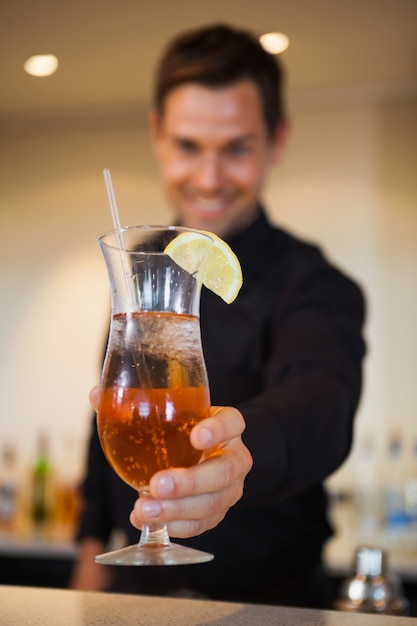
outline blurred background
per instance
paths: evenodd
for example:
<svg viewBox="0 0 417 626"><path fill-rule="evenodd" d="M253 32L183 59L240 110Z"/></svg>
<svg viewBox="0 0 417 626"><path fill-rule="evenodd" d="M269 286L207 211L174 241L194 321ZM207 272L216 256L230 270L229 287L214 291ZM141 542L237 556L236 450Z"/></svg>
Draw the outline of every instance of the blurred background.
<svg viewBox="0 0 417 626"><path fill-rule="evenodd" d="M104 167L111 169L122 224L170 223L171 214L160 187L151 151L147 125L154 67L168 39L181 30L214 21L228 22L260 34L274 30L288 34L291 44L281 57L287 73L287 105L292 127L284 162L271 173L264 197L272 221L320 244L333 261L362 284L368 303L365 386L356 422L356 440L349 460L328 482L336 503L353 496L360 507L395 477L404 503L403 517L386 540L415 549L413 565L417 578L417 277L417 2L413 0L257 0L212 0L204 5L188 0L146 4L133 0L74 0L67 2L52 0L3 0L0 6L0 229L2 242L0 248L0 398L0 485L16 477L16 497L21 543L29 533L22 520L30 517L34 467L54 477L52 517L64 525L77 517L71 493L82 474L86 442L92 422L87 393L98 380L109 311L107 278L97 242L98 235L112 227L102 173ZM52 53L59 58L59 70L49 78L26 75L22 63L32 54ZM366 509L358 529L372 534L385 516L379 499L374 510ZM334 568L347 562L342 550L332 555ZM3 515L3 526L10 526L13 515Z"/></svg>

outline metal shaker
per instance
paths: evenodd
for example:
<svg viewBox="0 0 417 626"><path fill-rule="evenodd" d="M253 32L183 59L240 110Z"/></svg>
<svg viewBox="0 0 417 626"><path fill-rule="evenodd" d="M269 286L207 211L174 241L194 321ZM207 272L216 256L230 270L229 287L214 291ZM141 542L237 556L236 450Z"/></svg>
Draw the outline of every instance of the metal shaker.
<svg viewBox="0 0 417 626"><path fill-rule="evenodd" d="M355 612L374 613L394 615L408 615L409 603L403 595L402 587L400 579L396 573L388 570L386 553L381 548L362 546L357 549L355 557L356 571L354 575L343 581L339 593L339 597L335 604L336 610Z"/></svg>

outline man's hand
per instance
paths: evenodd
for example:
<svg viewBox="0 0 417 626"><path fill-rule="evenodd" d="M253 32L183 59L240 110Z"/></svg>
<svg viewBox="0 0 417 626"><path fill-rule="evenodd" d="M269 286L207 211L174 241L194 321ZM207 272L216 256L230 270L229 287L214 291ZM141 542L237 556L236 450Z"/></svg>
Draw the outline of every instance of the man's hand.
<svg viewBox="0 0 417 626"><path fill-rule="evenodd" d="M140 529L143 522L167 522L170 536L184 538L197 535L215 527L225 516L228 511L242 496L245 478L252 466L252 458L241 438L245 425L243 417L237 409L229 407L212 407L211 416L198 423L191 431L190 438L192 445L197 449L204 451L203 459L200 463L189 468L172 469L160 471L153 476L150 483L151 498L142 497L137 500L129 519L136 528ZM100 389L96 387L90 392L90 400L93 408L97 410Z"/></svg>

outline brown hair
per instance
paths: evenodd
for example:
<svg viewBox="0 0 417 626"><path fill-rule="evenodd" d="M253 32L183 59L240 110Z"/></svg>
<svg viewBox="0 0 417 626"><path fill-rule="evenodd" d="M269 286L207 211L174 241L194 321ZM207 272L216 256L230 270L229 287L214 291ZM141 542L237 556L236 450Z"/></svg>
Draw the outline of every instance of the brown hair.
<svg viewBox="0 0 417 626"><path fill-rule="evenodd" d="M282 89L283 75L282 67L275 58L264 50L256 37L247 31L239 30L223 24L219 24L185 32L176 37L167 47L161 59L157 70L154 94L154 106L159 112L163 113L165 99L168 93L177 86L189 82L197 83L213 88L219 88L230 85L242 79L248 78L254 82L260 94L265 122L269 133L273 134L284 115L284 109Z"/></svg>

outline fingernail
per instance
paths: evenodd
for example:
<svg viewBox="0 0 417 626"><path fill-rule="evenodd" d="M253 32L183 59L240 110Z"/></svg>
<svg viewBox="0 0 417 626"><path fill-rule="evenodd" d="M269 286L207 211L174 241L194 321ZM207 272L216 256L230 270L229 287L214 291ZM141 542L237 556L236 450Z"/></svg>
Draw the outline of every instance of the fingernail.
<svg viewBox="0 0 417 626"><path fill-rule="evenodd" d="M172 476L164 476L159 479L157 485L157 490L159 497L169 496L173 493L175 485Z"/></svg>
<svg viewBox="0 0 417 626"><path fill-rule="evenodd" d="M150 499L148 499L143 502L142 507L142 511L144 515L148 518L155 518L159 516L161 514L162 510L161 505L157 501Z"/></svg>
<svg viewBox="0 0 417 626"><path fill-rule="evenodd" d="M200 445L206 446L206 445L210 443L212 439L212 435L210 430L206 428L201 428L198 432L198 438Z"/></svg>

